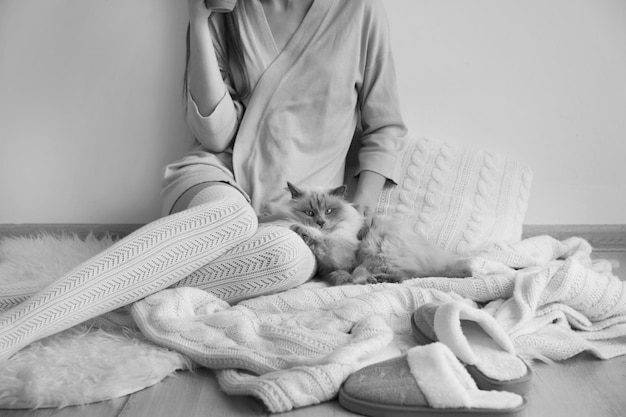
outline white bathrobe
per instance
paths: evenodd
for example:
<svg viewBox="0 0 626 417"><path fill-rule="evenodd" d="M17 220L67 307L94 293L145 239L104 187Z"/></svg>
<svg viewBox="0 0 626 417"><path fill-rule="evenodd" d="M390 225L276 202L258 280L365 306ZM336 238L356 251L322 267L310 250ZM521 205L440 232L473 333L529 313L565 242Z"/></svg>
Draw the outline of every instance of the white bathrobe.
<svg viewBox="0 0 626 417"><path fill-rule="evenodd" d="M287 180L302 187L334 187L343 184L348 151L353 137L358 141L358 162L354 174L367 170L375 171L393 182L398 180L398 157L405 143L406 131L399 109L395 70L390 48L389 30L384 10L379 0L315 0L298 28L282 51L278 50L260 2L256 0L240 0L234 12L240 24L242 40L252 95L241 103L230 98L238 83L230 75L225 58L223 22L218 15L210 24L221 69L229 91L211 115L202 116L189 94L187 122L199 145L182 159L166 168L163 193L165 210L170 209L180 195L192 186L206 181L224 181L232 184L247 194L255 210L261 214L266 204L286 197L285 187ZM209 152L202 146L217 137L231 141L232 147L217 155Z"/></svg>

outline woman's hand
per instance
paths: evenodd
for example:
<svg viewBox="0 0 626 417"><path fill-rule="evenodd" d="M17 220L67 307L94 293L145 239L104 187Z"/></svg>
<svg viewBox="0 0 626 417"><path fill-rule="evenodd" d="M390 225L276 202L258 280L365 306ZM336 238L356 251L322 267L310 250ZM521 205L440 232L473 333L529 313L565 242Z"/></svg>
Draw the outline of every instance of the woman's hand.
<svg viewBox="0 0 626 417"><path fill-rule="evenodd" d="M385 177L373 171L366 170L360 173L355 194L352 202L363 215L367 215L368 211L372 214L375 212L378 200L386 181Z"/></svg>
<svg viewBox="0 0 626 417"><path fill-rule="evenodd" d="M383 189L386 179L384 176L372 171L362 171L359 176L357 187L352 203L363 216L364 218L364 223L363 227L359 233L359 239L363 238L371 225L372 218L375 213L379 197Z"/></svg>

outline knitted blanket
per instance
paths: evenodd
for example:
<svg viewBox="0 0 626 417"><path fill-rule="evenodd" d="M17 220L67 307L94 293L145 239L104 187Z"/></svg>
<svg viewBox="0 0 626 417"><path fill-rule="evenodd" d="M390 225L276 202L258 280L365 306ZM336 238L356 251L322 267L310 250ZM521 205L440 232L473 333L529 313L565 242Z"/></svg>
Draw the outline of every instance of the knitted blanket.
<svg viewBox="0 0 626 417"><path fill-rule="evenodd" d="M491 244L472 253L474 277L465 279L427 278L408 280L401 284L302 288L242 302L232 307L213 296L193 288L167 289L134 304L130 312L144 335L159 345L181 352L202 366L216 369L221 388L228 394L252 395L258 398L273 412L282 412L332 399L347 376L366 364L395 355L414 344L410 336L410 315L421 304L436 300L464 299L471 304L486 303L485 309L492 313L512 338L520 354L529 358L567 359L583 351L589 351L599 358L606 359L626 353L626 293L624 283L614 276L609 261L591 261L591 246L581 238L573 238L560 242L545 235L512 243Z"/></svg>

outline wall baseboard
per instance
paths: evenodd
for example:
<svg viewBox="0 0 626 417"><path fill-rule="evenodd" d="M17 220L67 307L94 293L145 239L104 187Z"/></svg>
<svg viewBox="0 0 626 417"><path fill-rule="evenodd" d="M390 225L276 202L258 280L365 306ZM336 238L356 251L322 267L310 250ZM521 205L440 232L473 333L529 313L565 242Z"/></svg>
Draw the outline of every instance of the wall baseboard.
<svg viewBox="0 0 626 417"><path fill-rule="evenodd" d="M523 238L542 235L549 235L559 240L563 240L572 237L580 237L586 239L596 251L607 251L626 252L626 224L621 225L524 225ZM142 226L141 224L0 224L0 237L34 235L42 233L61 234L67 233L85 237L91 233L98 237L105 235L109 235L115 238L126 236Z"/></svg>
<svg viewBox="0 0 626 417"><path fill-rule="evenodd" d="M523 238L542 235L548 235L553 237L558 240L563 240L572 237L580 237L585 239L591 244L595 251L614 251L619 252L626 251L626 225L622 224L616 225L524 225L523 234Z"/></svg>
<svg viewBox="0 0 626 417"><path fill-rule="evenodd" d="M30 223L26 224L0 224L0 237L25 236L41 234L75 234L82 238L92 233L97 237L101 237L105 235L109 235L114 238L118 238L126 236L144 225L142 224L99 224L67 223L54 223L50 224L40 223Z"/></svg>

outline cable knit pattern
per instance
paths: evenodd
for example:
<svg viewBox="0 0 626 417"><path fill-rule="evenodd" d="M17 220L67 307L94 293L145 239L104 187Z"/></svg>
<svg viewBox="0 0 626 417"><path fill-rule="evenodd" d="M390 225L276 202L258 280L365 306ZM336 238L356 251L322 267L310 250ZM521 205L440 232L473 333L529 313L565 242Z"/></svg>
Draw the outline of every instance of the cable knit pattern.
<svg viewBox="0 0 626 417"><path fill-rule="evenodd" d="M473 278L459 279L437 278L412 279L399 284L387 284L317 288L300 288L274 295L247 300L231 307L210 294L191 288L165 290L134 304L130 312L144 334L156 343L186 354L201 365L217 369L221 388L229 394L255 395L273 412L282 412L332 399L347 376L393 341L400 350L410 347L402 342L410 333L410 314L423 303L465 298L469 302L489 303L485 308L511 337L521 355L562 360L586 350L603 359L626 353L626 285L612 274L608 261L591 261L589 244L580 238L572 238L562 242L544 236L519 241L488 245L471 253L475 270Z"/></svg>
<svg viewBox="0 0 626 417"><path fill-rule="evenodd" d="M497 177L494 175L495 165L495 161L493 156L489 153L485 153L482 166L478 173L477 191L474 195L474 204L475 210L472 210L468 220L467 227L462 233L462 237L458 245L454 251L458 253L466 253L469 249L470 242L475 242L478 238L481 228L485 222L484 219L488 209L488 202L494 198L493 191L496 187L495 181Z"/></svg>
<svg viewBox="0 0 626 417"><path fill-rule="evenodd" d="M458 253L467 253L489 242L515 241L521 238L523 220L527 209L532 173L528 167L509 158L484 151L479 151L457 147L427 139L411 139L401 160L402 181L396 186L386 187L381 196L377 210L381 214L394 214L409 216L415 229L443 248Z"/></svg>

